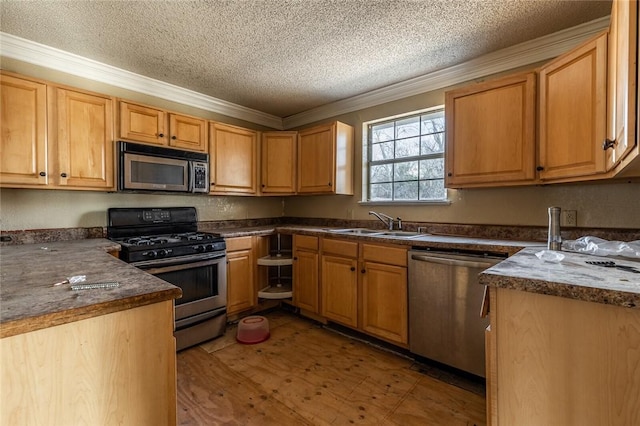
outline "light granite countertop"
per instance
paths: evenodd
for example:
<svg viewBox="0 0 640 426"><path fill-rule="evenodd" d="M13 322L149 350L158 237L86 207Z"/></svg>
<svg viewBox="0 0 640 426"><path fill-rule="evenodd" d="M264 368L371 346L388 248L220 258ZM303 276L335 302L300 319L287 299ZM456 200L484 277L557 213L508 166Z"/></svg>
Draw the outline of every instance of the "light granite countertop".
<svg viewBox="0 0 640 426"><path fill-rule="evenodd" d="M182 293L179 288L125 263L107 252L121 249L119 245L106 239L98 238L50 243L28 244L0 247L0 338L45 328L180 297ZM53 284L75 275L86 275L86 283L109 282L116 281L120 286L115 288L71 291L69 283L53 287Z"/></svg>
<svg viewBox="0 0 640 426"><path fill-rule="evenodd" d="M527 248L481 273L479 279L480 284L496 287L564 297L586 301L640 309L640 273L635 273L620 269L587 264L586 261L612 261L619 265L634 267L640 271L640 261L617 257L601 257L565 251L560 252L566 257L559 262L541 261L535 254L541 248Z"/></svg>

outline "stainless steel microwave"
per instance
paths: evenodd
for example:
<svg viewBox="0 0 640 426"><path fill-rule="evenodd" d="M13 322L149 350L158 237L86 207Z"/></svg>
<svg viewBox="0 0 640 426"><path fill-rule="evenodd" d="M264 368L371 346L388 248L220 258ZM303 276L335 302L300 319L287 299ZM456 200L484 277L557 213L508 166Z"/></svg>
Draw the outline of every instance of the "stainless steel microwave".
<svg viewBox="0 0 640 426"><path fill-rule="evenodd" d="M209 155L205 153L200 153L147 145L138 144L119 140L118 145L119 171L118 176L118 189L122 191L155 191L201 193L209 193L209 169L208 165Z"/></svg>

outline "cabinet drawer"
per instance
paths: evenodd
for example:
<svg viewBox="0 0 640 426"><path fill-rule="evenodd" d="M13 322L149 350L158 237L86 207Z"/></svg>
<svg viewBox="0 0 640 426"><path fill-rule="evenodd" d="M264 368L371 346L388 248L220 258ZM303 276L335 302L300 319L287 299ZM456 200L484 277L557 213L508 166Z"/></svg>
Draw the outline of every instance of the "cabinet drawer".
<svg viewBox="0 0 640 426"><path fill-rule="evenodd" d="M245 237L229 238L225 239L228 252L240 250L251 249L252 247L252 237L250 236Z"/></svg>
<svg viewBox="0 0 640 426"><path fill-rule="evenodd" d="M407 267L407 249L402 247L371 244L362 243L361 246L361 258L365 261L370 261L387 264Z"/></svg>
<svg viewBox="0 0 640 426"><path fill-rule="evenodd" d="M301 235L296 234L294 237L294 245L295 249L305 249L317 251L319 247L318 237L313 236Z"/></svg>
<svg viewBox="0 0 640 426"><path fill-rule="evenodd" d="M346 257L350 257L357 258L358 252L358 243L354 242L323 238L322 246L322 250L323 254L328 253L339 255Z"/></svg>

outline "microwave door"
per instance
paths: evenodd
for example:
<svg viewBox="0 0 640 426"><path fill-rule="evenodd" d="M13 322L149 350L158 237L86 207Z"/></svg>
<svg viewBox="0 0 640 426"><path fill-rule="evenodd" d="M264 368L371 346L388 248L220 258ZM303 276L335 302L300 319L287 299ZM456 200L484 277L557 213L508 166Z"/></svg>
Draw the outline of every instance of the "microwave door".
<svg viewBox="0 0 640 426"><path fill-rule="evenodd" d="M170 191L187 192L190 190L189 185L189 162L185 160L159 157L128 153L124 154L123 189L132 189Z"/></svg>

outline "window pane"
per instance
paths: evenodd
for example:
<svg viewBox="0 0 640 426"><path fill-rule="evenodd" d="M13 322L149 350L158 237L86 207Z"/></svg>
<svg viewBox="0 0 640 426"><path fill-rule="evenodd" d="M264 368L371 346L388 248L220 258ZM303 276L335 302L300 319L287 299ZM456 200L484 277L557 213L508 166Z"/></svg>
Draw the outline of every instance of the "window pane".
<svg viewBox="0 0 640 426"><path fill-rule="evenodd" d="M416 156L420 155L420 139L417 137L412 138L399 140L396 143L395 158L400 158L412 156Z"/></svg>
<svg viewBox="0 0 640 426"><path fill-rule="evenodd" d="M399 181L418 180L419 172L418 161L412 161L408 162L395 163L394 172L394 181Z"/></svg>
<svg viewBox="0 0 640 426"><path fill-rule="evenodd" d="M443 111L442 113L430 114L422 116L422 127L421 134L425 135L426 134L441 132L445 131L444 115Z"/></svg>
<svg viewBox="0 0 640 426"><path fill-rule="evenodd" d="M417 116L396 121L396 139L405 138L420 135L420 118Z"/></svg>
<svg viewBox="0 0 640 426"><path fill-rule="evenodd" d="M394 183L394 200L418 200L418 190L419 188L417 180L412 182L400 182Z"/></svg>
<svg viewBox="0 0 640 426"><path fill-rule="evenodd" d="M377 201L388 201L392 200L392 183L385 183L383 184L370 184L370 199Z"/></svg>
<svg viewBox="0 0 640 426"><path fill-rule="evenodd" d="M372 161L378 161L392 159L394 158L394 145L393 141L390 142L380 143L372 145L371 157Z"/></svg>
<svg viewBox="0 0 640 426"><path fill-rule="evenodd" d="M419 200L441 200L446 198L446 191L444 187L444 179L438 179L436 180L420 181L420 195Z"/></svg>
<svg viewBox="0 0 640 426"><path fill-rule="evenodd" d="M445 137L444 133L437 133L429 135L423 136L422 135L420 144L421 154L423 155L435 153L443 153L445 144Z"/></svg>
<svg viewBox="0 0 640 426"><path fill-rule="evenodd" d="M389 123L386 123L375 125L371 127L371 140L373 143L377 142L393 140L394 138L394 123L393 122Z"/></svg>
<svg viewBox="0 0 640 426"><path fill-rule="evenodd" d="M370 183L390 182L394 181L393 180L393 164L385 164L383 165L372 165L370 168Z"/></svg>
<svg viewBox="0 0 640 426"><path fill-rule="evenodd" d="M444 175L444 158L433 158L433 159L420 160L420 172L419 177L421 180L442 178Z"/></svg>

